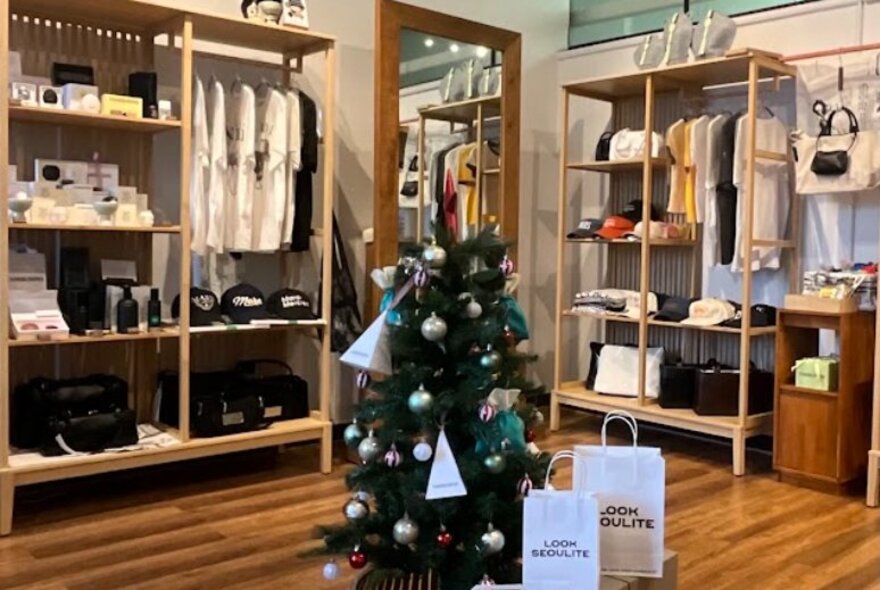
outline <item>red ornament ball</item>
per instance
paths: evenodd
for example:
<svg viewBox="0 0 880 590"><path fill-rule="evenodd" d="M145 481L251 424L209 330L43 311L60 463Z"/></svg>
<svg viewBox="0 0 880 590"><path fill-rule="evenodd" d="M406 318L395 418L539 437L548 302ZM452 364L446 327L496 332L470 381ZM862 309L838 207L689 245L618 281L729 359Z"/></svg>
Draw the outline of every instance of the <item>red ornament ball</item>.
<svg viewBox="0 0 880 590"><path fill-rule="evenodd" d="M436 539L437 543L440 548L445 549L451 547L454 541L452 534L444 530L438 534Z"/></svg>
<svg viewBox="0 0 880 590"><path fill-rule="evenodd" d="M355 550L350 554L349 559L349 563L352 568L356 570L363 569L367 564L367 558L366 554L359 550Z"/></svg>
<svg viewBox="0 0 880 590"><path fill-rule="evenodd" d="M525 433L525 438L528 443L532 443L533 442L537 439L537 435L535 431L531 429L527 429Z"/></svg>

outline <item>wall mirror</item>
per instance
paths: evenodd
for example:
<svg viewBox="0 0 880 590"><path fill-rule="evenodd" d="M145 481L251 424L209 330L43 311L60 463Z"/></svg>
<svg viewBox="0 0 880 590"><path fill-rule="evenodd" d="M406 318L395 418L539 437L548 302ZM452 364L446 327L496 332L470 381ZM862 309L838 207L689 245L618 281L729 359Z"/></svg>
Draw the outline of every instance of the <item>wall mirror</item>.
<svg viewBox="0 0 880 590"><path fill-rule="evenodd" d="M373 241L366 252L369 268L396 264L403 246L430 239L437 227L442 227L464 240L488 225L497 225L505 238L515 243L518 234L521 38L520 34L390 0L376 0L375 170ZM375 313L376 291L368 284L366 310L368 316Z"/></svg>

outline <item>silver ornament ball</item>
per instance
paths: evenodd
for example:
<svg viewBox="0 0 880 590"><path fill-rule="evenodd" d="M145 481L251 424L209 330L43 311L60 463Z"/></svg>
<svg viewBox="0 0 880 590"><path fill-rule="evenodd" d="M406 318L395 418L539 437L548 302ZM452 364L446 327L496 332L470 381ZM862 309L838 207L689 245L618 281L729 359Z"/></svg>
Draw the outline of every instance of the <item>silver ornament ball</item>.
<svg viewBox="0 0 880 590"><path fill-rule="evenodd" d="M410 411L418 415L423 415L428 413L432 410L434 402L434 396L429 392L425 390L422 385L419 389L411 393L407 401L407 404Z"/></svg>
<svg viewBox="0 0 880 590"><path fill-rule="evenodd" d="M335 562L331 561L326 564L323 569L323 577L327 580L331 581L339 578L341 573L339 566Z"/></svg>
<svg viewBox="0 0 880 590"><path fill-rule="evenodd" d="M506 468L506 459L503 454L493 453L484 458L483 462L486 469L491 473L497 475L503 473Z"/></svg>
<svg viewBox="0 0 880 590"><path fill-rule="evenodd" d="M358 499L350 499L345 505L343 511L344 515L348 521L352 522L361 521L369 516L369 508L366 503Z"/></svg>
<svg viewBox="0 0 880 590"><path fill-rule="evenodd" d="M535 423L536 425L540 425L544 424L545 420L544 413L538 410L539 411L536 411L534 417Z"/></svg>
<svg viewBox="0 0 880 590"><path fill-rule="evenodd" d="M426 462L430 460L433 455L433 449L428 443L424 442L420 442L414 447L413 451L413 455L415 459L421 462Z"/></svg>
<svg viewBox="0 0 880 590"><path fill-rule="evenodd" d="M490 525L488 531L481 536L481 541L484 553L487 555L493 555L499 553L504 549L506 541L504 534Z"/></svg>
<svg viewBox="0 0 880 590"><path fill-rule="evenodd" d="M481 316L483 311L480 303L475 300L471 300L466 307L466 314L469 319L477 319Z"/></svg>
<svg viewBox="0 0 880 590"><path fill-rule="evenodd" d="M480 362L482 367L488 370L497 371L500 367L503 360L501 354L496 351L492 350L487 352L481 357Z"/></svg>
<svg viewBox="0 0 880 590"><path fill-rule="evenodd" d="M419 528L417 523L410 519L408 515L406 515L396 522L393 528L393 537L396 542L402 545L409 545L416 542L419 536Z"/></svg>
<svg viewBox="0 0 880 590"><path fill-rule="evenodd" d="M347 426L344 432L344 442L350 447L356 447L364 439L365 433L362 427L358 423L354 423L348 426Z"/></svg>
<svg viewBox="0 0 880 590"><path fill-rule="evenodd" d="M381 442L374 436L370 435L359 443L358 448L358 456L365 462L370 462L377 458L382 452Z"/></svg>
<svg viewBox="0 0 880 590"><path fill-rule="evenodd" d="M439 246L435 245L431 245L426 247L423 253L423 258L429 265L432 269L438 269L444 267L447 261L447 254L446 250Z"/></svg>
<svg viewBox="0 0 880 590"><path fill-rule="evenodd" d="M433 342L437 342L442 340L447 336L448 328L447 323L441 318L432 313L431 317L427 318L421 325L421 333L426 340Z"/></svg>

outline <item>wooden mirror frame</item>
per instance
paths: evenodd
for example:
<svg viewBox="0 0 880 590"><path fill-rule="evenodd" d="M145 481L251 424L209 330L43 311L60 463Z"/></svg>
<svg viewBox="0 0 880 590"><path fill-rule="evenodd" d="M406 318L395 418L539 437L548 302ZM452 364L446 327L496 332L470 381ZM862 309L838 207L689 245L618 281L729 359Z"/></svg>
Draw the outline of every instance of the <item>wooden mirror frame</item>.
<svg viewBox="0 0 880 590"><path fill-rule="evenodd" d="M402 29L409 29L502 52L501 137L501 169L499 183L499 206L498 217L503 237L514 244L509 255L516 260L516 242L519 231L519 192L521 79L522 39L521 34L391 0L376 0L376 29L374 103L374 203L373 242L367 253L368 276L371 269L396 264L399 256L399 174L400 42ZM378 289L370 281L365 298L365 316L374 318L379 298Z"/></svg>

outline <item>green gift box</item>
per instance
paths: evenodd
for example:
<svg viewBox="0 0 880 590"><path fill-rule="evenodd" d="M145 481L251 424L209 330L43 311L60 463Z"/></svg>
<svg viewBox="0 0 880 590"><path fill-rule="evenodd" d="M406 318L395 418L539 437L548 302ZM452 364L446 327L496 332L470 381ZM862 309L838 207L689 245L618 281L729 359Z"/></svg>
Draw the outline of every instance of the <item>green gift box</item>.
<svg viewBox="0 0 880 590"><path fill-rule="evenodd" d="M793 369L795 376L795 385L800 388L817 390L829 392L838 390L838 379L839 359L832 357L813 357L797 360Z"/></svg>

